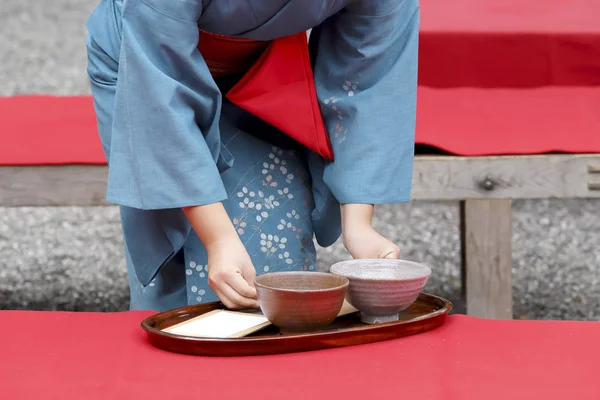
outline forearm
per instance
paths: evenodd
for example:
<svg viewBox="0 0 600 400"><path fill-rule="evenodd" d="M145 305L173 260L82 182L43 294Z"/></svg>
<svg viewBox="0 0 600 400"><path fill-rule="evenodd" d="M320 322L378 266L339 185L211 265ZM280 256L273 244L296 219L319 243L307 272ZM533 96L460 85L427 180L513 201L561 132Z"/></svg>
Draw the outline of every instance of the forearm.
<svg viewBox="0 0 600 400"><path fill-rule="evenodd" d="M368 204L346 204L341 206L342 218L343 240L345 246L353 258L391 258L396 259L400 257L400 250L398 246L374 230L371 224L374 211L374 205Z"/></svg>
<svg viewBox="0 0 600 400"><path fill-rule="evenodd" d="M208 254L208 284L227 308L235 309L250 308L259 308L256 291L253 284L256 273L252 261L240 239L222 203L218 202L207 205L181 208L207 250Z"/></svg>
<svg viewBox="0 0 600 400"><path fill-rule="evenodd" d="M222 203L219 202L206 205L181 208L183 211L199 238L202 242L207 250L225 242L233 238L238 238L236 231Z"/></svg>
<svg viewBox="0 0 600 400"><path fill-rule="evenodd" d="M353 230L360 229L371 226L372 219L374 211L374 205L370 204L341 204L342 226L343 233L349 230Z"/></svg>

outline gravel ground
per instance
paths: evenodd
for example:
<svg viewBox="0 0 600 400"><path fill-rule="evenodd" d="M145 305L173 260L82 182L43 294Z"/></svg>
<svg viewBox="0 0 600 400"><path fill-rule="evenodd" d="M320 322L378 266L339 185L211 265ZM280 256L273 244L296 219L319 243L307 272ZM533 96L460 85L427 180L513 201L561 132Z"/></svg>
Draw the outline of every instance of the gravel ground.
<svg viewBox="0 0 600 400"><path fill-rule="evenodd" d="M127 309L128 298L118 213L115 207L101 208L38 208L0 209L0 309L40 309L113 311ZM600 317L600 288L598 284L600 264L600 221L597 217L600 201L582 200L515 201L513 221L514 237L513 241L515 318L592 320ZM0 95L39 93L66 94L88 94L89 90L85 73L84 22L97 0L3 0L0 9ZM455 302L458 311L465 310L460 297L458 207L455 203L416 202L398 206L380 207L376 221L378 228L401 245L405 258L427 262L436 270L426 290L444 296ZM322 267L347 256L340 244L320 252Z"/></svg>

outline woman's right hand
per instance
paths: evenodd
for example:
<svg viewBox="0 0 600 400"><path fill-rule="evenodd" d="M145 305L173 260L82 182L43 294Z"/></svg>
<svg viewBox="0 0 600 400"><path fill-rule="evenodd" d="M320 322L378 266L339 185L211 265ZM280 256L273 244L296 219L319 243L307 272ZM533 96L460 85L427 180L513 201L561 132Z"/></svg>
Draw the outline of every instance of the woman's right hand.
<svg viewBox="0 0 600 400"><path fill-rule="evenodd" d="M252 284L256 275L255 269L249 256L239 237L235 237L213 245L208 249L208 281L209 285L217 295L223 304L230 309L238 309L259 308L256 290Z"/></svg>
<svg viewBox="0 0 600 400"><path fill-rule="evenodd" d="M223 205L219 202L207 205L182 208L183 211L208 252L208 281L210 286L225 306L231 309L258 308L257 295L253 283L256 273L252 261L238 235Z"/></svg>

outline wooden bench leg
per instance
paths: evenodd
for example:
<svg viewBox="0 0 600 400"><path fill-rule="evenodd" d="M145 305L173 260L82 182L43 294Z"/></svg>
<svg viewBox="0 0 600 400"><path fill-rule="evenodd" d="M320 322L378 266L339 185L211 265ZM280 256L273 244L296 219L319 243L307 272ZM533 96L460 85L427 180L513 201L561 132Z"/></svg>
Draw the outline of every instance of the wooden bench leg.
<svg viewBox="0 0 600 400"><path fill-rule="evenodd" d="M511 211L512 201L508 199L474 199L461 202L462 265L463 292L466 297L466 306L467 314L477 317L496 319L512 319L512 215Z"/></svg>

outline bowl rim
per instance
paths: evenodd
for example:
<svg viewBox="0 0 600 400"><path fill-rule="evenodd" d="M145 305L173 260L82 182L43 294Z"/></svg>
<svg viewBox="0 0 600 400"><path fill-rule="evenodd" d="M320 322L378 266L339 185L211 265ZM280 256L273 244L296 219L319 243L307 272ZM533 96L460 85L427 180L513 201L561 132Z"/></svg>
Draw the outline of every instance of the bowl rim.
<svg viewBox="0 0 600 400"><path fill-rule="evenodd" d="M254 281L254 285L261 288L275 291L293 293L317 293L330 292L337 291L341 289L347 289L350 282L348 278L344 276L328 272L308 271L281 271L279 272L268 273L271 277L272 275L295 274L304 274L316 276L334 275L337 277L343 278L344 283L338 286L332 288L318 289L289 289L276 287L267 285L263 283L257 282L260 277L268 274L263 274L255 277Z"/></svg>
<svg viewBox="0 0 600 400"><path fill-rule="evenodd" d="M366 281L383 282L406 282L419 281L424 279L428 279L432 273L432 269L428 265L421 263L413 261L400 259L383 259L368 258L364 259L355 259L340 261L333 264L329 267L330 272L336 275L345 277L351 279ZM334 268L346 264L354 262L359 262L362 261L378 261L401 262L405 264L411 264L420 268L424 268L427 273L421 276L414 278L384 278L386 279L367 277L362 277L350 275L346 275L338 272L339 273L334 272Z"/></svg>

